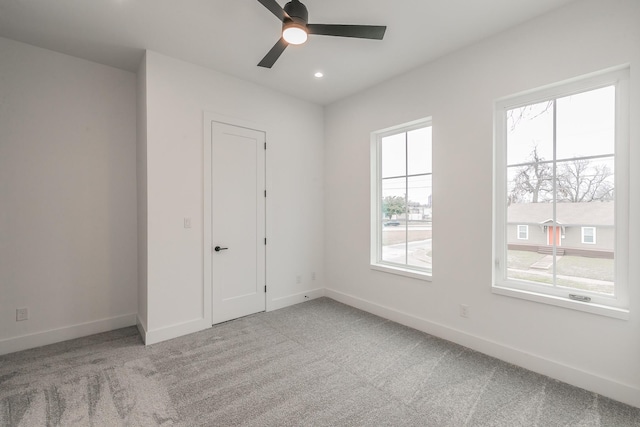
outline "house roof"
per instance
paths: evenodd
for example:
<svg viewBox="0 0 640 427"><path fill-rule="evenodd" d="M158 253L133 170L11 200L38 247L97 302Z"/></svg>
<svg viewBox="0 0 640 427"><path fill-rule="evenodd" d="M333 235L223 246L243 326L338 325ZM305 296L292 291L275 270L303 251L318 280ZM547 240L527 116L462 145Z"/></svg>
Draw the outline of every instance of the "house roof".
<svg viewBox="0 0 640 427"><path fill-rule="evenodd" d="M556 208L557 222L566 225L614 225L614 202L590 202L588 203L557 203ZM553 204L549 203L523 203L521 204L513 204L508 207L507 214L507 221L510 223L529 224L534 223L543 223L547 222L553 218Z"/></svg>

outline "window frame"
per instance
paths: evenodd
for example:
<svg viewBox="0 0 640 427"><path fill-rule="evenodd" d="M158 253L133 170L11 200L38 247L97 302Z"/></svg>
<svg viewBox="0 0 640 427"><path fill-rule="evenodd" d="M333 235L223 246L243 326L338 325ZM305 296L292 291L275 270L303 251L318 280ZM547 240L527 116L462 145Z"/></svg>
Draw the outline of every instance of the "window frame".
<svg viewBox="0 0 640 427"><path fill-rule="evenodd" d="M596 227L590 226L582 226L581 229L581 243L584 244L591 244L595 245L596 243ZM585 230L588 229L592 230L592 235L589 237L592 237L593 241L586 241L585 238Z"/></svg>
<svg viewBox="0 0 640 427"><path fill-rule="evenodd" d="M529 232L529 226L527 225L519 225L521 224L517 225L517 230L516 232L518 241L519 240L528 240ZM525 237L521 237L520 230L521 227L524 227L524 231Z"/></svg>
<svg viewBox="0 0 640 427"><path fill-rule="evenodd" d="M626 65L590 74L495 100L494 106L494 130L493 245L492 293L498 294L621 319L629 319L628 275L629 257L629 199L630 195L629 172L629 116L630 112L629 97L630 68ZM615 201L615 275L613 296L588 294L592 298L590 302L578 301L569 297L571 291L567 289L562 290L507 278L506 269L507 252L508 248L506 212L507 202L507 149L507 121L506 114L508 110L601 88L615 85L615 142L614 155L616 196Z"/></svg>
<svg viewBox="0 0 640 427"><path fill-rule="evenodd" d="M382 138L427 127L433 128L432 117L427 117L406 123L372 132L370 136L371 166L371 171L370 225L370 269L427 281L432 281L432 268L425 268L404 264L391 263L382 260L382 228L378 226L382 221L382 151L381 146ZM433 176L433 162L430 176ZM433 137L431 151L433 152Z"/></svg>

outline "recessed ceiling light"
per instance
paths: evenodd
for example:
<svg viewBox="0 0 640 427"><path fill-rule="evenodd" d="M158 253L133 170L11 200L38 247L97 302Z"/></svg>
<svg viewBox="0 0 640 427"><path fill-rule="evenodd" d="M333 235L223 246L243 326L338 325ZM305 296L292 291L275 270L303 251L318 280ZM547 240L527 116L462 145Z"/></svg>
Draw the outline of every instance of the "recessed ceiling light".
<svg viewBox="0 0 640 427"><path fill-rule="evenodd" d="M317 78L321 78L325 75L321 72L317 72L313 75Z"/></svg>

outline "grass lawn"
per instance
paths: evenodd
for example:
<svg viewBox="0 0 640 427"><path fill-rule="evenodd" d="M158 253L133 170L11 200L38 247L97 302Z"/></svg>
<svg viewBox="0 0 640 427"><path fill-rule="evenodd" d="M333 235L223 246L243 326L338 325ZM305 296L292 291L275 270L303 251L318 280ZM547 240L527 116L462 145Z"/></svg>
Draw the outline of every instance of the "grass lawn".
<svg viewBox="0 0 640 427"><path fill-rule="evenodd" d="M527 270L530 266L544 257L546 255L530 251L508 250L508 267L511 268L521 270Z"/></svg>
<svg viewBox="0 0 640 427"><path fill-rule="evenodd" d="M561 287L566 287L569 291L574 290L584 290L606 294L613 294L613 282L607 283L593 283L582 280L578 277L571 279L560 277L562 278L557 278L557 285ZM524 280L545 284L552 285L552 278L551 274L546 275L530 273L525 271L509 271L509 278Z"/></svg>
<svg viewBox="0 0 640 427"><path fill-rule="evenodd" d="M588 278L606 281L614 281L614 260L612 259L591 258L575 256L564 256L557 262L556 273L562 275Z"/></svg>
<svg viewBox="0 0 640 427"><path fill-rule="evenodd" d="M563 277L557 277L556 285L577 290L586 290L594 292L609 294L613 294L614 266L614 259L591 258L576 256L563 256L557 261L556 274ZM530 269L531 265L545 256L535 252L510 250L508 253L509 277L517 279L549 284L553 284L552 269L547 271Z"/></svg>
<svg viewBox="0 0 640 427"><path fill-rule="evenodd" d="M413 230L409 229L408 236L405 233L404 228L396 229L389 229L385 228L382 232L382 245L385 246L403 243L405 242L405 237L407 237L408 242L419 241L429 239L432 237L432 230Z"/></svg>

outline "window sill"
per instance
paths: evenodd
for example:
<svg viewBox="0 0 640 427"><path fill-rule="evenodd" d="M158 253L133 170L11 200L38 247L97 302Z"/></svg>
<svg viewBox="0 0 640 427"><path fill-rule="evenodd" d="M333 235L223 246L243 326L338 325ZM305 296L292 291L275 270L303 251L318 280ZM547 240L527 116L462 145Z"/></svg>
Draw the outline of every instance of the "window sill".
<svg viewBox="0 0 640 427"><path fill-rule="evenodd" d="M383 264L373 264L373 262L370 266L372 270L375 270L391 274L399 275L422 280L427 281L432 281L432 274L416 270Z"/></svg>
<svg viewBox="0 0 640 427"><path fill-rule="evenodd" d="M598 315L624 320L629 320L629 310L591 303L576 301L554 296L528 291L502 287L494 285L491 291L496 294L523 299L535 302L547 304L585 312Z"/></svg>

